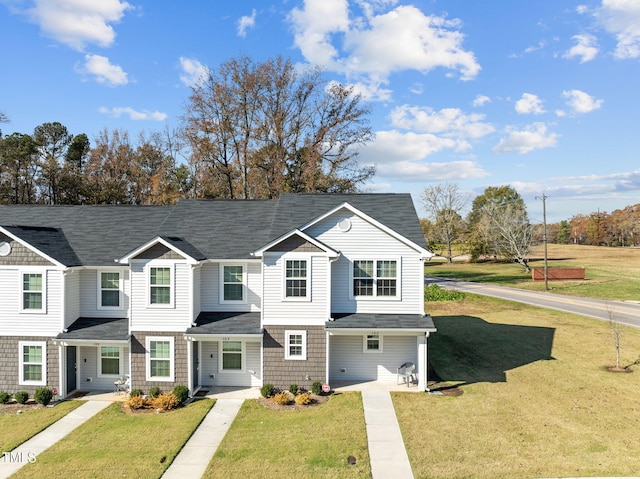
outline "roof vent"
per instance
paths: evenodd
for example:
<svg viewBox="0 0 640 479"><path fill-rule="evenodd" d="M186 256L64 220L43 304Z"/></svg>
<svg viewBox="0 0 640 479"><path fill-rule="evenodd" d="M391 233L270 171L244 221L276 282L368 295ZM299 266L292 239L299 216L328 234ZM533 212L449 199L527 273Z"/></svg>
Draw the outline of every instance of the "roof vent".
<svg viewBox="0 0 640 479"><path fill-rule="evenodd" d="M8 242L4 241L0 243L0 257L4 257L8 256L11 252L11 246Z"/></svg>
<svg viewBox="0 0 640 479"><path fill-rule="evenodd" d="M348 232L351 228L352 224L350 219L348 218L344 218L339 221L337 225L339 230L343 232Z"/></svg>

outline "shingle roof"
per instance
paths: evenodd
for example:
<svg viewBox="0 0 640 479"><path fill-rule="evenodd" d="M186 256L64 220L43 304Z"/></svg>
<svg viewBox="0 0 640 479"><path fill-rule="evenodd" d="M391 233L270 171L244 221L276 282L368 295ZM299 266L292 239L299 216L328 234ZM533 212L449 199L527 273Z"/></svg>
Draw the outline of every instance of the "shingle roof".
<svg viewBox="0 0 640 479"><path fill-rule="evenodd" d="M344 329L365 329L369 330L380 329L378 330L389 329L429 330L432 331L436 330L432 317L428 315L424 316L417 314L386 314L364 313L332 313L333 321L325 322L327 330Z"/></svg>
<svg viewBox="0 0 640 479"><path fill-rule="evenodd" d="M236 334L243 335L258 335L262 334L260 316L260 312L201 312L196 320L196 326L188 329L185 334L217 334L232 335Z"/></svg>
<svg viewBox="0 0 640 479"><path fill-rule="evenodd" d="M156 206L92 205L62 206L28 205L0 205L0 225L8 228L23 227L15 230L16 236L31 244L39 244L44 252L67 266L96 266L113 265L116 258L121 258L156 237L161 237L196 259L250 259L252 252L291 230L302 226L346 202L425 249L426 247L410 194L286 194L275 200L183 200L174 205ZM53 228L41 237L24 227Z"/></svg>
<svg viewBox="0 0 640 479"><path fill-rule="evenodd" d="M57 335L55 339L64 340L114 341L125 341L129 339L128 322L128 318L96 318L80 317L69 326L66 331Z"/></svg>

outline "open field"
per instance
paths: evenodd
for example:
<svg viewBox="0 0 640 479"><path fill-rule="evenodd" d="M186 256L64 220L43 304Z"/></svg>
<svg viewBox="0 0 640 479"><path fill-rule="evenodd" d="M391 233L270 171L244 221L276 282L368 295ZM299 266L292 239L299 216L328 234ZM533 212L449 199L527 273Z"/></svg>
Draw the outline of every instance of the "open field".
<svg viewBox="0 0 640 479"><path fill-rule="evenodd" d="M464 395L457 397L392 393L396 411L416 478L512 478L608 476L636 476L640 470L640 406L636 400L640 386L640 366L632 373L609 373L604 367L616 363L612 332L607 324L596 320L504 301L470 295L464 301L427 304L439 331L429 338L430 359L441 378L453 385L461 385ZM637 359L640 352L640 330L622 328L622 362L626 365Z"/></svg>
<svg viewBox="0 0 640 479"><path fill-rule="evenodd" d="M609 300L640 300L640 249L630 248L613 248L577 245L561 245L549 244L548 249L548 267L584 267L586 272L585 280L575 281L549 281L550 292ZM433 276L448 277L463 280L485 282L499 285L539 291L544 291L544 281L533 282L530 274L526 273L522 267L514 263L499 263L487 262L477 263L457 262L450 264L439 261L432 262L425 265L425 274ZM543 268L544 264L543 246L539 245L532 249L530 266Z"/></svg>
<svg viewBox="0 0 640 479"><path fill-rule="evenodd" d="M121 409L122 403L118 402L112 404L38 456L35 463L27 464L14 475L11 479L37 478L48 477L101 478L110 479L115 477L132 478L159 478L215 402L211 400L205 399L194 402L183 408L160 414L154 412L134 414L124 413Z"/></svg>

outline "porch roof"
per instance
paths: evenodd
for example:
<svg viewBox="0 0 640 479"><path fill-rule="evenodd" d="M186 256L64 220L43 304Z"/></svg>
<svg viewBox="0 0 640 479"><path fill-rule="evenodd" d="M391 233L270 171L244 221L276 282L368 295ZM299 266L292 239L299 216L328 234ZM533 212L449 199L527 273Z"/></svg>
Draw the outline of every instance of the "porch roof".
<svg viewBox="0 0 640 479"><path fill-rule="evenodd" d="M128 341L129 337L128 318L102 318L80 317L69 326L64 332L57 335L55 340L68 341L98 341L102 342L113 341Z"/></svg>
<svg viewBox="0 0 640 479"><path fill-rule="evenodd" d="M435 332L436 330L432 317L429 315L424 316L420 314L387 314L365 313L332 313L333 321L326 322L326 329L330 331L341 330L377 330L416 331Z"/></svg>
<svg viewBox="0 0 640 479"><path fill-rule="evenodd" d="M196 325L188 329L185 333L187 335L262 335L260 316L260 312L201 312L195 321Z"/></svg>

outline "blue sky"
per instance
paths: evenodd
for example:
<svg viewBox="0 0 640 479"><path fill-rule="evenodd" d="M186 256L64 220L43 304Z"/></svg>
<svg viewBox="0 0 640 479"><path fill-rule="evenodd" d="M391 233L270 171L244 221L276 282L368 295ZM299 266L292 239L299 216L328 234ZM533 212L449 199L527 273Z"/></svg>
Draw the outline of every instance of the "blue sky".
<svg viewBox="0 0 640 479"><path fill-rule="evenodd" d="M327 78L351 84L370 102L375 140L361 150L359 163L377 165L377 175L367 187L372 192L411 192L421 216L420 194L426 186L444 182L457 183L463 191L476 196L487 186L511 185L523 196L533 221L542 220L542 203L537 198L546 193L549 222L570 218L573 214L612 210L640 202L639 128L640 104L640 0L549 1L531 0L419 0L328 0L232 1L0 0L0 108L12 121L1 126L3 133L31 133L39 123L59 121L73 134L86 133L92 140L103 128L128 130L130 134L178 127L191 86L201 72L242 53L259 60L282 55L300 64L312 63L324 66Z"/></svg>

